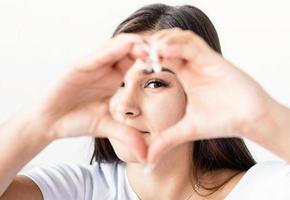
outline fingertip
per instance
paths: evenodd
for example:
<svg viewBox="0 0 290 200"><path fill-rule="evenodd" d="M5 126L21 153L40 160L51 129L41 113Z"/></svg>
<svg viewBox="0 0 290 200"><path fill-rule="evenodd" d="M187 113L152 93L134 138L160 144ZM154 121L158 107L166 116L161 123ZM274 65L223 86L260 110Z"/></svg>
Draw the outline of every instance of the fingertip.
<svg viewBox="0 0 290 200"><path fill-rule="evenodd" d="M149 146L147 158L147 162L151 164L156 164L157 160L158 162L158 157L162 156L161 155L161 151L159 151L165 147L163 147L164 143L161 140L163 139L160 138L156 139L150 147Z"/></svg>
<svg viewBox="0 0 290 200"><path fill-rule="evenodd" d="M144 174L150 174L154 169L156 165L154 164L147 163L147 165L146 163L143 170Z"/></svg>
<svg viewBox="0 0 290 200"><path fill-rule="evenodd" d="M145 150L144 152L143 152L137 157L140 162L144 164L145 163L147 162L147 154Z"/></svg>
<svg viewBox="0 0 290 200"><path fill-rule="evenodd" d="M139 132L135 131L135 130L130 128L130 132L129 130L130 135L130 139L128 139L128 141L129 145L133 148L137 158L140 162L146 162L147 156L147 148L148 148L145 141L141 136Z"/></svg>
<svg viewBox="0 0 290 200"><path fill-rule="evenodd" d="M138 41L138 43L134 45L132 51L131 56L136 59L137 58L142 59L140 60L145 61L149 55L146 49L144 49L144 48Z"/></svg>
<svg viewBox="0 0 290 200"><path fill-rule="evenodd" d="M146 142L141 139L137 139L139 140L137 142L133 142L133 145L132 143L134 150L135 148L136 156L137 158L140 162L145 163L147 158L147 147L145 143Z"/></svg>
<svg viewBox="0 0 290 200"><path fill-rule="evenodd" d="M179 58L181 53L181 49L176 46L163 45L159 47L158 50L159 55L164 57L165 58Z"/></svg>

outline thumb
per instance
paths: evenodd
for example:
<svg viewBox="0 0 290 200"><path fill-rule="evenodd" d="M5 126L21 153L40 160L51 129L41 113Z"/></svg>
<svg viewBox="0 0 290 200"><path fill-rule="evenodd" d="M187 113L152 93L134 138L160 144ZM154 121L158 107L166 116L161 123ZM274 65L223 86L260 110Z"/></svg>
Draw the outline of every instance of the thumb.
<svg viewBox="0 0 290 200"><path fill-rule="evenodd" d="M158 49L158 52L159 56L165 59L170 59L168 58L175 59L182 59L183 61L187 61L195 64L192 66L210 66L220 61L222 57L204 41L201 39L197 39L196 41L181 45L179 44L170 44L172 45L165 44L161 44Z"/></svg>
<svg viewBox="0 0 290 200"><path fill-rule="evenodd" d="M141 134L135 129L126 125L116 121L109 116L107 116L100 121L98 128L95 134L93 134L98 136L96 137L108 137L113 138L119 141L128 146L140 161L142 162L146 160L147 152L147 146L145 141Z"/></svg>
<svg viewBox="0 0 290 200"><path fill-rule="evenodd" d="M183 118L182 120L178 122L174 125L162 132L156 138L150 146L148 150L147 162L151 164L155 164L158 160L161 157L169 151L175 147L185 142L193 140L194 136L194 134L192 130L185 121Z"/></svg>

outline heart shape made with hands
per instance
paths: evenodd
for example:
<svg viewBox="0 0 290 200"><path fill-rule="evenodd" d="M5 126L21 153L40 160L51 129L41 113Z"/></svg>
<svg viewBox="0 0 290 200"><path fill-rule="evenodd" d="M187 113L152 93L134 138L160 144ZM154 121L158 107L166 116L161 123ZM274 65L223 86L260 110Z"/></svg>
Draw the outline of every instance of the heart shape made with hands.
<svg viewBox="0 0 290 200"><path fill-rule="evenodd" d="M176 28L160 31L154 34L149 38L149 42L155 43L155 48L161 66L166 66L175 72L184 89L187 96L187 101L185 114L178 122L159 133L155 140L148 146L146 157L147 163L156 163L158 159L175 147L186 142L202 139L218 138L223 137L241 137L245 124L253 123L265 115L269 95L248 75L225 59L221 55L213 49L199 36L192 32Z"/></svg>
<svg viewBox="0 0 290 200"><path fill-rule="evenodd" d="M243 125L256 120L265 115L265 111L267 107L265 103L268 96L253 79L226 60L209 46L201 37L192 32L175 28L156 32L146 40L139 35L133 34L122 34L114 38L89 62L76 67L62 79L50 97L42 103L43 107L42 111L50 121L56 121L53 133L56 138L83 135L91 135L97 137L104 137L115 138L127 145L136 153L138 159L150 163L154 163L166 153L182 143L200 139L238 136ZM149 54L137 44L145 41L155 44L155 50L158 55L160 65L168 67L174 72L181 83L186 94L187 100L184 116L175 124L159 133L149 146L146 146L142 136L133 128L113 120L109 113L108 100L116 91L119 87L124 75L137 59L146 60ZM86 119L77 124L79 118Z"/></svg>

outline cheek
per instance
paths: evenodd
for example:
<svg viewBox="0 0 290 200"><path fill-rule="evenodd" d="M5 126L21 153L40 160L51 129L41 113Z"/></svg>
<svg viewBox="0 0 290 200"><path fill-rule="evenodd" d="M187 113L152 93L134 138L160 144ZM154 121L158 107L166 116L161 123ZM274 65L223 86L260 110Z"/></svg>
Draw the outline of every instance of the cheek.
<svg viewBox="0 0 290 200"><path fill-rule="evenodd" d="M184 114L186 106L186 97L183 91L184 90L173 89L170 92L162 94L159 95L158 98L154 98L154 102L150 101L146 106L147 106L147 114L148 122L153 126L155 130L161 131L165 129L174 124L182 118Z"/></svg>

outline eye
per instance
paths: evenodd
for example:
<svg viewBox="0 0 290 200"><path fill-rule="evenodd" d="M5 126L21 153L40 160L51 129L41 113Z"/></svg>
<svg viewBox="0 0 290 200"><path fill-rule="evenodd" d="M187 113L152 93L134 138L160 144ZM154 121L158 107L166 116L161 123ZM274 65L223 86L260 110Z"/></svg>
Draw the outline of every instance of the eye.
<svg viewBox="0 0 290 200"><path fill-rule="evenodd" d="M125 83L123 81L120 86L121 87L125 87Z"/></svg>
<svg viewBox="0 0 290 200"><path fill-rule="evenodd" d="M146 87L150 86L148 87L154 89L161 87L167 87L168 85L169 84L161 80L152 80L148 82L145 87Z"/></svg>

